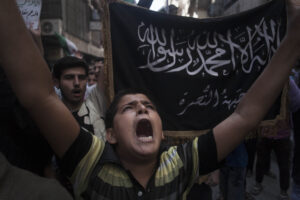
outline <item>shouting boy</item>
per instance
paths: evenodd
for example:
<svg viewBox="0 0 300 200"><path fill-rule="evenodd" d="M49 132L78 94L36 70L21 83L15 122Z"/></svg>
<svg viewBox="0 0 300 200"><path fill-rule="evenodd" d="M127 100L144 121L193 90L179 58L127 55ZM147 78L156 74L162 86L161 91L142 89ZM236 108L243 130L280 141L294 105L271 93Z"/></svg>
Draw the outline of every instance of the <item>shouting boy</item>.
<svg viewBox="0 0 300 200"><path fill-rule="evenodd" d="M79 199L184 199L195 178L201 174L212 171L217 166L217 162L225 158L263 118L279 94L284 84L287 80L292 67L300 57L300 10L300 1L289 1L289 7L290 21L287 35L268 65L243 98L234 113L215 127L207 134L196 138L191 142L178 147L160 148L161 140L163 139L162 122L151 99L144 93L137 91L125 92L116 96L109 109L105 119L107 128L106 143L92 135L83 133L76 121L66 107L58 98L53 90L50 73L28 33L15 5L15 1L3 0L0 3L0 24L1 30L6 30L0 32L0 61L9 79L16 94L23 105L31 114L41 131L56 153L62 160L62 166L70 177L74 185L75 197Z"/></svg>

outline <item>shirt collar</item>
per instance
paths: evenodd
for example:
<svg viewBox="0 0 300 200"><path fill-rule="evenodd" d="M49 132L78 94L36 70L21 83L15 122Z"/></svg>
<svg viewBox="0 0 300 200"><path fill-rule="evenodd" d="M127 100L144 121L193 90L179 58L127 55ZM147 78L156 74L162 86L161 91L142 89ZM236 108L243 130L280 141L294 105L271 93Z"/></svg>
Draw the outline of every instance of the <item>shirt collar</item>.
<svg viewBox="0 0 300 200"><path fill-rule="evenodd" d="M110 143L106 142L105 145L100 161L101 164L112 163L116 164L121 165L121 164L120 160L115 151L114 147Z"/></svg>
<svg viewBox="0 0 300 200"><path fill-rule="evenodd" d="M114 163L115 164L122 166L121 162L117 154L116 153L113 145L107 142L105 143L105 147L104 149L100 160L100 164ZM163 151L165 151L167 147L166 145L161 144L161 147L160 145L157 161L161 160L160 159L160 157Z"/></svg>

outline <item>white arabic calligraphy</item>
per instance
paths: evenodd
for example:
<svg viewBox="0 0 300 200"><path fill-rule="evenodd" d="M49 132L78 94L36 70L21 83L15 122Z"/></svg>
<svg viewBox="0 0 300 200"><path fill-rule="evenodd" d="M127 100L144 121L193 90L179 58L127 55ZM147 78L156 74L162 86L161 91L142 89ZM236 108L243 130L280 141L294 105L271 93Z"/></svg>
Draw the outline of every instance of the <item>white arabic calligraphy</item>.
<svg viewBox="0 0 300 200"><path fill-rule="evenodd" d="M147 60L146 64L139 66L140 69L148 69L154 72L158 72L173 73L185 70L190 77L204 72L210 76L217 77L221 75L225 76L229 74L223 68L230 66L231 70L237 70L237 64L241 65L241 71L245 73L250 73L254 67L259 67L264 65L268 62L280 43L280 32L278 31L281 25L281 22L276 23L272 19L268 22L263 18L259 23L253 27L247 26L244 32L240 33L232 38L232 30L228 30L225 34L214 32L204 32L201 34L196 34L194 30L189 33L185 33L184 39L180 39L179 34L184 31L180 30L176 32L173 28L168 32L163 28L158 28L151 24L147 25L142 21L137 29L138 38L141 44L138 47L138 51L142 51ZM225 57L226 53L230 58ZM240 43L234 42L236 39ZM240 29L236 28L233 31Z"/></svg>
<svg viewBox="0 0 300 200"><path fill-rule="evenodd" d="M202 95L198 97L193 101L187 104L181 112L177 113L177 117L185 114L187 110L191 108L193 106L208 106L208 105L212 108L214 108L220 105L226 105L226 109L230 111L231 110L235 108L237 106L241 99L245 94L241 89L236 90L235 95L232 96L232 100L231 98L230 100L227 94L227 89L225 89L221 92L218 91L218 89L213 89L209 84L201 93ZM184 106L185 102L186 104L186 100L187 99L183 98L179 101L179 106ZM187 96L187 91L183 96Z"/></svg>

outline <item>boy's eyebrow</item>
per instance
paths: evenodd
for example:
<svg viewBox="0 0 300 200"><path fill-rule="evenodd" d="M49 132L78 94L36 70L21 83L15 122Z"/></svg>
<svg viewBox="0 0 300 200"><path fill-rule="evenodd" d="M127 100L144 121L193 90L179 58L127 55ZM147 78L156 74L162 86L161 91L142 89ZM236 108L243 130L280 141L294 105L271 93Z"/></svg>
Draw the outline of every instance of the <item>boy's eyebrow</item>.
<svg viewBox="0 0 300 200"><path fill-rule="evenodd" d="M151 101L147 100L143 100L142 103L143 104L149 104L154 105Z"/></svg>
<svg viewBox="0 0 300 200"><path fill-rule="evenodd" d="M135 105L139 102L137 100L133 100L133 101L127 103L123 105L120 106L123 107L129 105ZM153 105L153 103L147 100L143 100L140 102L144 105L148 105L149 104Z"/></svg>
<svg viewBox="0 0 300 200"><path fill-rule="evenodd" d="M138 103L138 101L136 100L132 100L134 101L131 101L123 105L121 105L121 107L129 105L134 105Z"/></svg>

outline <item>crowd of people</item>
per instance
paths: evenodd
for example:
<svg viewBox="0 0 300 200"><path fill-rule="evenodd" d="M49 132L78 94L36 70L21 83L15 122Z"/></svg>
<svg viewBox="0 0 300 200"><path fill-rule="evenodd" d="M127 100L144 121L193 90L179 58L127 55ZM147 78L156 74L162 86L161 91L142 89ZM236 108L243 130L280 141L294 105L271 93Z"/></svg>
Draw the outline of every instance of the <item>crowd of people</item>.
<svg viewBox="0 0 300 200"><path fill-rule="evenodd" d="M51 67L51 71L42 56L42 49L33 35L26 29L15 2L10 0L0 0L0 28L0 43L0 119L0 199L185 199L212 199L211 185L220 185L220 199L228 200L253 199L263 191L263 178L270 170L270 159L271 149L275 152L279 167L280 199L289 199L288 193L291 170L293 182L291 196L293 200L300 199L299 136L299 112L300 104L299 71L295 71L290 79L291 71L296 65L300 58L300 1L287 0L289 18L288 31L280 46L265 69L243 98L234 112L208 132L181 145L161 145L164 138L162 122L154 101L149 92L139 88L128 88L117 93L109 105L104 85L103 60L96 60L88 64L83 59L72 56L66 56L60 59ZM286 82L289 82L289 115L285 119L279 120L275 126L261 128L257 127L281 92ZM255 172L255 183L250 191L246 192L246 182L247 170L249 174ZM255 130L259 133L252 145L245 138ZM194 184L198 179L210 173L208 179L200 184ZM257 155L255 171L253 171L254 155ZM290 140L293 131L294 146Z"/></svg>

